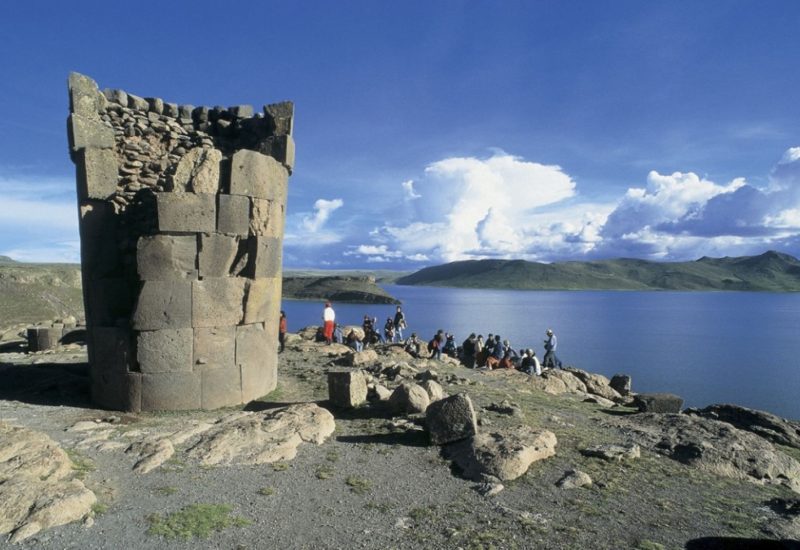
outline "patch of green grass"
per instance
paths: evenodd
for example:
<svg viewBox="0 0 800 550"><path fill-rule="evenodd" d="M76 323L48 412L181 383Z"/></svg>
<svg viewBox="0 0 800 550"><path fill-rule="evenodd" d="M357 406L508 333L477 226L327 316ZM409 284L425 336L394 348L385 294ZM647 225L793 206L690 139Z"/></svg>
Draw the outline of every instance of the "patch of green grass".
<svg viewBox="0 0 800 550"><path fill-rule="evenodd" d="M147 534L161 536L168 539L173 539L207 538L213 531L220 531L232 527L242 527L250 524L250 520L237 516L231 515L232 506L213 504L194 504L185 507L179 511L163 516L159 514L153 514L147 518L150 524Z"/></svg>
<svg viewBox="0 0 800 550"><path fill-rule="evenodd" d="M83 480L88 473L95 471L95 466L93 461L75 449L66 448L65 451L72 464L71 467L77 478Z"/></svg>
<svg viewBox="0 0 800 550"><path fill-rule="evenodd" d="M186 463L177 457L178 456L173 456L164 463L157 471L165 473L168 472L178 472L183 471L186 467Z"/></svg>
<svg viewBox="0 0 800 550"><path fill-rule="evenodd" d="M158 487L153 490L157 494L163 496L168 496L174 494L178 491L178 488L174 486L161 486L163 487Z"/></svg>
<svg viewBox="0 0 800 550"><path fill-rule="evenodd" d="M334 468L329 465L322 465L316 469L315 475L318 479L323 480L330 479L334 474Z"/></svg>
<svg viewBox="0 0 800 550"><path fill-rule="evenodd" d="M328 450L325 457L327 461L335 463L336 462L340 459L340 456L337 450L333 449L329 450Z"/></svg>
<svg viewBox="0 0 800 550"><path fill-rule="evenodd" d="M372 488L372 482L369 480L355 476L350 476L346 478L345 482L350 488L352 492L362 495L368 493Z"/></svg>
<svg viewBox="0 0 800 550"><path fill-rule="evenodd" d="M285 462L274 462L276 463L272 463L272 467L273 471L278 472L280 472L285 471L289 469L289 463Z"/></svg>
<svg viewBox="0 0 800 550"><path fill-rule="evenodd" d="M276 492L276 490L272 487L261 487L256 493L262 496L273 496Z"/></svg>
<svg viewBox="0 0 800 550"><path fill-rule="evenodd" d="M368 502L364 504L364 508L367 509L375 510L383 514L387 514L393 510L393 506L389 503Z"/></svg>
<svg viewBox="0 0 800 550"><path fill-rule="evenodd" d="M96 502L91 506L91 510L94 515L101 515L107 512L108 508L107 504L100 502Z"/></svg>
<svg viewBox="0 0 800 550"><path fill-rule="evenodd" d="M409 515L415 522L419 523L423 521L431 519L435 514L435 506L429 506L427 507L418 507L414 508L409 511Z"/></svg>

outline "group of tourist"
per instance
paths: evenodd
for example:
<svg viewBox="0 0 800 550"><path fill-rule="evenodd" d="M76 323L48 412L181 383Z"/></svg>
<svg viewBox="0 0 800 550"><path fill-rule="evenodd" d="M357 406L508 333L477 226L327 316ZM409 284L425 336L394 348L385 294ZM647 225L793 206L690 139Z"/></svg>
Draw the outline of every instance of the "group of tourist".
<svg viewBox="0 0 800 550"><path fill-rule="evenodd" d="M414 331L405 341L402 333L407 327L406 318L401 306L397 306L394 316L388 316L381 332L378 326L378 319L364 314L361 334L353 328L345 335L341 326L337 323L334 309L329 301L325 303L322 316L323 324L317 335L319 341L344 344L359 352L375 344L397 343L402 344L405 351L414 357L420 358L427 357L440 360L443 354L459 360L465 367L490 370L499 369L516 369L532 375L541 375L543 369L563 367L556 354L558 340L552 329L547 329L543 340L544 356L541 362L532 348L528 348L517 351L512 346L508 339L504 339L498 334L489 334L485 341L483 335L472 333L462 342L461 346L457 346L454 334L448 333L440 328L426 344ZM279 334L279 352L283 352L286 330L286 313L281 311Z"/></svg>

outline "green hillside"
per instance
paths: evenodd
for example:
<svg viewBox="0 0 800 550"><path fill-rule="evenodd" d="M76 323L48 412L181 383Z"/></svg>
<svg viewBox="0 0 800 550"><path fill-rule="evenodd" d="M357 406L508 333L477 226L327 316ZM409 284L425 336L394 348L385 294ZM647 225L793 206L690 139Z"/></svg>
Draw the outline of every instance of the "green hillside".
<svg viewBox="0 0 800 550"><path fill-rule="evenodd" d="M688 262L656 262L633 259L621 259L585 262L564 262L547 264L517 260L479 260L455 262L423 269L411 275L398 279L397 284L475 288L562 290L725 290L752 291L800 291L800 261L790 255L769 251L758 256L730 258L704 258Z"/></svg>

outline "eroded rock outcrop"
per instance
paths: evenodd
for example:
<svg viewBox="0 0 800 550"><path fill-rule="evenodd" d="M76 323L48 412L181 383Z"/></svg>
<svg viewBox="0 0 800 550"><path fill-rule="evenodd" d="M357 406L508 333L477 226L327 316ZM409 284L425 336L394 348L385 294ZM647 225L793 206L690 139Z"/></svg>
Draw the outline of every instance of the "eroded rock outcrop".
<svg viewBox="0 0 800 550"><path fill-rule="evenodd" d="M726 422L740 429L751 432L771 441L771 442L796 448L800 448L800 422L785 419L764 411L755 410L731 404L715 404L702 409L687 409L684 413Z"/></svg>

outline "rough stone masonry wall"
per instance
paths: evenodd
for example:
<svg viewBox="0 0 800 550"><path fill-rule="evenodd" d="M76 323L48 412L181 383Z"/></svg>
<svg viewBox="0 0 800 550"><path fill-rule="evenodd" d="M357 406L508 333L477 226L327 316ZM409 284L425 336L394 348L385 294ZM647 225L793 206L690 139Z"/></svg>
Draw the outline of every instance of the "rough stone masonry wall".
<svg viewBox="0 0 800 550"><path fill-rule="evenodd" d="M295 159L292 132L293 105L289 102L268 105L254 116L252 106L206 108L169 103L157 98L141 98L117 89L100 92L94 80L73 72L69 78L70 112L68 128L71 157L75 163L80 219L81 255L93 400L102 407L134 411L145 410L210 409L247 402L274 390L277 380L277 336L281 290L281 254L288 180Z"/></svg>

